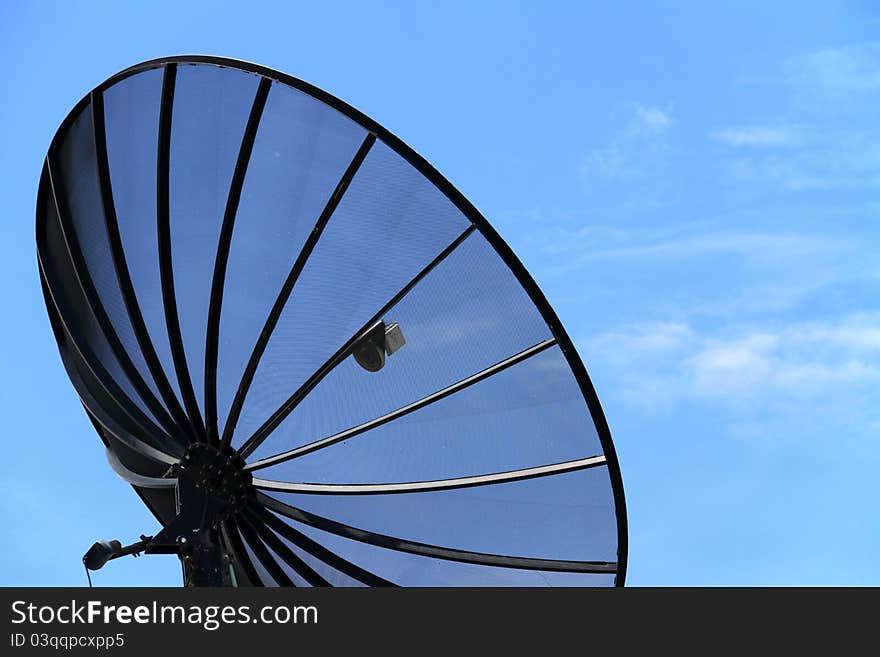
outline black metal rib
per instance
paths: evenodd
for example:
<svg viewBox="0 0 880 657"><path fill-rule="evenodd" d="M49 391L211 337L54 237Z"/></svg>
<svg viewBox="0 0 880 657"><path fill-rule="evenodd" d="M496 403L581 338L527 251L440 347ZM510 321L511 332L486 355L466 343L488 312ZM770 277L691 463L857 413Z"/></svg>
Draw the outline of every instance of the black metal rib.
<svg viewBox="0 0 880 657"><path fill-rule="evenodd" d="M58 289L57 275L48 265L49 257L44 254L45 241L42 229L38 226L37 236L40 277L46 299L54 307L48 312L54 329L63 332L64 344L59 340L62 359L68 366L68 358L75 357L90 373L92 377L103 389L103 394L116 401L118 406L137 430L138 436L147 436L158 443L153 445L136 436L131 436L127 431L118 430L113 433L122 443L145 457L164 463L174 463L183 453L183 449L168 436L130 400L103 366L88 344L73 328L66 318L74 311L65 305L64 294L54 294L52 289ZM71 377L83 401L93 396L81 381L83 389L78 388L76 379ZM65 351L68 344L74 350L69 354ZM107 419L102 417L102 424L108 425Z"/></svg>
<svg viewBox="0 0 880 657"><path fill-rule="evenodd" d="M256 587L263 587L264 585L246 550L243 545L238 531L238 528L234 520L231 519L221 522L221 534L223 539L230 551L236 565L238 565L248 579L251 586Z"/></svg>
<svg viewBox="0 0 880 657"><path fill-rule="evenodd" d="M94 142L97 159L97 169L106 229L116 276L129 319L145 361L162 398L177 426L192 440L194 436L187 417L174 392L156 353L142 314L133 285L127 263L119 229L112 188L107 149L103 92L93 91L91 95L91 104Z"/></svg>
<svg viewBox="0 0 880 657"><path fill-rule="evenodd" d="M277 323L297 281L306 263L328 222L375 141L375 135L369 132L331 195L286 278L284 283L266 320L249 359L229 411L221 442L222 446L229 446L246 397L261 358Z"/></svg>
<svg viewBox="0 0 880 657"><path fill-rule="evenodd" d="M270 575L278 586L287 587L296 587L294 583L268 549L257 533L256 529L248 518L240 516L241 521L238 526L240 532L245 541Z"/></svg>
<svg viewBox="0 0 880 657"><path fill-rule="evenodd" d="M475 229L475 225L470 225L401 289L378 311L304 383L285 402L245 443L239 451L243 458L247 458L311 391L331 371L347 357L352 348L362 336L369 332L373 325L405 296L426 276L458 247Z"/></svg>
<svg viewBox="0 0 880 657"><path fill-rule="evenodd" d="M265 106L271 85L271 80L263 77L258 86L242 140L231 182L219 237L213 275L207 322L205 350L205 360L204 403L207 438L209 443L216 444L219 440L217 409L217 371L219 340L219 332L225 280L234 226L246 173L263 111Z"/></svg>
<svg viewBox="0 0 880 657"><path fill-rule="evenodd" d="M175 290L171 247L169 177L172 116L176 78L176 64L168 64L164 70L159 119L157 158L157 234L160 278L165 318L170 348L178 384L191 425L195 430L196 438L205 439L205 429L195 395L187 363L181 332Z"/></svg>
<svg viewBox="0 0 880 657"><path fill-rule="evenodd" d="M71 220L70 212L63 194L59 195L54 172L58 170L55 160L56 156L54 149L50 149L46 159L47 174L50 192L56 209L60 228L70 262L75 275L76 283L120 367L138 395L165 431L172 436L179 432L178 427L162 405L151 391L122 344L117 334L95 287L83 255L76 229Z"/></svg>
<svg viewBox="0 0 880 657"><path fill-rule="evenodd" d="M421 399L390 412L382 416L327 437L267 458L245 465L245 470L257 470L297 458L343 441L416 411L477 383L551 347L557 342L554 337L526 349L479 372L446 387Z"/></svg>
<svg viewBox="0 0 880 657"><path fill-rule="evenodd" d="M606 465L605 457L600 455L587 458L540 466L509 471L457 478L411 482L374 484L301 483L267 480L254 478L252 482L255 488L281 492L305 494L354 495L396 494L438 491L499 484L555 475Z"/></svg>
<svg viewBox="0 0 880 657"><path fill-rule="evenodd" d="M252 512L270 528L304 551L342 573L366 585L375 587L384 586L388 587L397 585L354 564L329 550L325 547L298 531L258 504L251 504Z"/></svg>
<svg viewBox="0 0 880 657"><path fill-rule="evenodd" d="M293 507L262 493L257 493L257 500L268 509L283 516L312 527L346 538L388 549L428 557L471 564L518 569L581 573L615 573L618 565L614 562L594 561L576 561L518 557L461 550L411 541L360 529L322 517L301 509Z"/></svg>
<svg viewBox="0 0 880 657"><path fill-rule="evenodd" d="M250 513L246 512L244 516L245 520L257 535L276 555L290 566L301 577L310 585L316 587L327 587L332 585L284 544L272 531L266 527L260 518Z"/></svg>

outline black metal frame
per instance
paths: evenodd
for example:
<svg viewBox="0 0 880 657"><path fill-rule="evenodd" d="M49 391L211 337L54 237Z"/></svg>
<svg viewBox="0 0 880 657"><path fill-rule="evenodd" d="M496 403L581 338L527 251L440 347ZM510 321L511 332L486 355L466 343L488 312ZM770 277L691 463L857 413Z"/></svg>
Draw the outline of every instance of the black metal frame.
<svg viewBox="0 0 880 657"><path fill-rule="evenodd" d="M349 439L416 411L456 393L533 356L556 344L556 338L551 338L533 346L425 397L376 418L327 437L246 465L245 469L251 471L279 464L286 461L306 455L318 450ZM325 364L318 372L328 369L329 365ZM362 330L354 335L361 335L366 331ZM331 357L330 364L335 362Z"/></svg>
<svg viewBox="0 0 880 657"><path fill-rule="evenodd" d="M235 425L258 363L281 312L319 236L376 138L382 141L430 181L473 223L356 333L237 450L242 459L250 455L321 379L346 357L363 334L474 230L478 230L511 270L547 323L553 338L507 360L527 357L554 344L559 346L580 387L598 434L604 456L504 473L415 484L390 484L350 486L343 493L396 492L387 488L410 485L412 490L435 490L518 479L599 465L607 466L613 492L617 525L618 562L558 561L476 553L413 542L357 529L289 506L260 492L239 523L232 517L219 522L219 535L234 559L238 584L261 585L260 579L243 546L242 537L250 543L255 555L276 580L292 583L265 547L265 543L311 584L328 584L282 543L273 529L319 560L364 583L375 585L393 584L346 561L279 520L270 511L313 527L380 547L436 558L510 568L615 574L618 587L625 583L628 546L626 509L622 479L610 431L589 376L562 324L529 273L487 220L448 180L395 135L338 98L301 80L255 64L217 57L194 55L162 58L137 64L107 79L76 105L62 123L52 143L41 186L41 200L50 164L60 137L90 101L94 118L103 116L102 94L106 89L134 74L157 68L164 68L159 122L157 164L157 224L162 294L173 362L184 405L181 409L158 361L138 307L119 240L107 161L103 120L94 134L103 207L117 277L138 342L170 416L153 397L172 444L176 435L197 442L204 441L229 451ZM221 436L216 417L216 370L219 323L228 254L241 190L262 111L272 82L293 87L345 115L367 131L367 137L331 197L290 272L253 350ZM261 76L241 145L224 214L212 282L205 356L205 421L196 400L181 338L172 270L169 216L169 165L172 109L177 66L186 64L226 67ZM135 403L124 395L69 327L61 328L65 313L52 307L65 304L53 291L53 270L43 254L39 219L37 237L44 291L63 356L92 369L92 376L138 426L148 420ZM248 471L272 465L348 438L428 404L513 364L503 362L369 423L246 466ZM150 449L108 417L98 417L101 427L144 456L150 457ZM71 253L81 287L104 333L110 321L102 322L100 302L90 289L87 269L80 270L74 248ZM123 370L152 412L150 388L134 383L140 376L133 364ZM95 401L87 386L70 374L83 400ZM76 353L65 355L67 341L72 340ZM182 445L174 444L172 452L179 455Z"/></svg>
<svg viewBox="0 0 880 657"><path fill-rule="evenodd" d="M103 93L93 92L91 96L92 124L102 205L108 238L117 279L131 324L149 370L164 402L176 424L192 441L197 438L189 432L191 425L172 388L156 352L141 311L126 260L115 207L107 151Z"/></svg>
<svg viewBox="0 0 880 657"><path fill-rule="evenodd" d="M181 456L183 449L147 416L124 392L105 369L84 338L63 318L72 316L72 311L64 312L67 304L63 294L59 293L62 288L61 278L48 255L46 223L37 222L36 231L37 253L42 288L50 320L62 358L81 399L109 398L115 400L125 418L114 418L100 411L102 405L94 404L102 425L113 429L117 439L147 457L160 462L170 460L168 455ZM51 186L48 182L49 177L48 166L44 166L37 204L38 216L46 211L45 207L50 201L54 205ZM147 444L137 436L150 436L157 444ZM82 378L86 373L94 382L93 386L88 386Z"/></svg>
<svg viewBox="0 0 880 657"><path fill-rule="evenodd" d="M45 168L50 194L56 210L60 230L72 267L76 283L104 337L126 376L150 412L166 432L172 435L180 430L150 389L126 351L101 300L90 273L83 254L76 228L70 218L70 213L64 194L59 194L55 175L52 171L57 171L57 150L51 149L46 159Z"/></svg>
<svg viewBox="0 0 880 657"><path fill-rule="evenodd" d="M219 443L219 436L217 412L217 385L216 374L218 358L220 318L223 298L223 290L234 225L246 173L262 113L266 103L272 82L267 78L262 78L258 87L242 140L231 183L219 237L210 297L207 324L205 358L205 418L208 442Z"/></svg>
<svg viewBox="0 0 880 657"><path fill-rule="evenodd" d="M264 506L255 503L252 507L253 514L268 528L340 572L368 586L395 586L393 583L378 576L337 555L299 531L281 521L274 515L268 512Z"/></svg>
<svg viewBox="0 0 880 657"><path fill-rule="evenodd" d="M308 258L311 254L335 209L377 138L372 133L367 135L327 202L285 280L260 334L250 357L228 414L222 440L223 446L228 446L231 442L233 432L258 365L276 325ZM244 459L256 448L261 440L252 437L238 450Z"/></svg>
<svg viewBox="0 0 880 657"><path fill-rule="evenodd" d="M263 490L303 494L348 495L379 495L446 490L450 490L531 479L587 469L605 465L606 461L604 454L587 458L509 471L446 479L410 482L374 484L302 483L295 483L254 478L252 483L255 488Z"/></svg>
<svg viewBox="0 0 880 657"><path fill-rule="evenodd" d="M159 119L157 159L157 238L161 286L168 339L179 387L188 416L198 439L206 439L206 430L196 398L188 365L186 359L177 306L172 260L170 217L169 172L173 101L176 82L176 64L169 64L164 70ZM99 87L96 92L103 93L105 87Z"/></svg>
<svg viewBox="0 0 880 657"><path fill-rule="evenodd" d="M614 562L590 561L569 561L520 557L474 552L426 544L390 536L353 527L286 504L277 499L262 493L257 493L257 499L266 509L300 523L345 538L388 549L423 556L445 560L499 567L564 572L572 572L605 574L618 572L618 564Z"/></svg>
<svg viewBox="0 0 880 657"><path fill-rule="evenodd" d="M404 286L366 322L297 389L272 416L266 420L242 446L239 451L246 459L314 388L330 372L349 355L354 345L372 332L375 326L388 311L393 307L429 273L450 254L476 229L472 224L467 228ZM290 455L282 460L295 457ZM296 456L304 455L297 452Z"/></svg>

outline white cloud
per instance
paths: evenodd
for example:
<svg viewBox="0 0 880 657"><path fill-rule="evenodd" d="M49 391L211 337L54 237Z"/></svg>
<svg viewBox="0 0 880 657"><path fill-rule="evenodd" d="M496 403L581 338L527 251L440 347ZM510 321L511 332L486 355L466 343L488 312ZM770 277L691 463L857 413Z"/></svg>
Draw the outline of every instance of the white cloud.
<svg viewBox="0 0 880 657"><path fill-rule="evenodd" d="M794 192L873 189L880 183L880 149L876 123L869 120L866 108L874 106L880 95L880 41L827 48L789 58L776 68L775 74L751 79L751 83L762 85L764 93L784 99L782 109L791 120L723 126L709 133L710 138L740 151L735 158L721 163L728 177L743 183Z"/></svg>
<svg viewBox="0 0 880 657"><path fill-rule="evenodd" d="M588 185L598 180L613 180L619 178L631 179L638 176L652 155L663 150L661 137L673 125L674 121L669 111L651 106L636 104L632 106L632 113L626 124L612 137L606 146L594 149L578 164L578 173L582 182Z"/></svg>
<svg viewBox="0 0 880 657"><path fill-rule="evenodd" d="M876 145L872 138L864 136L848 136L838 132L835 136L836 144L812 143L785 156L774 155L737 158L728 163L728 170L731 176L741 181L768 184L791 191L827 190L854 188L875 188L880 182L880 146Z"/></svg>
<svg viewBox="0 0 880 657"><path fill-rule="evenodd" d="M621 172L624 159L620 149L616 142L612 142L608 147L591 151L589 155L579 164L579 174L582 180L586 182L597 176L608 179L615 178Z"/></svg>
<svg viewBox="0 0 880 657"><path fill-rule="evenodd" d="M710 133L710 138L730 146L739 147L773 147L789 145L795 140L794 130L789 126L765 126L751 125L753 126L730 127L717 130Z"/></svg>
<svg viewBox="0 0 880 657"><path fill-rule="evenodd" d="M803 398L822 395L830 386L851 385L880 378L877 359L866 353L850 355L821 340L810 341L801 345L811 347L816 351L791 349L785 344L799 328L779 333L755 333L728 340L709 340L689 360L686 367L692 374L692 390L695 394L716 398L751 399L768 395Z"/></svg>
<svg viewBox="0 0 880 657"><path fill-rule="evenodd" d="M812 344L823 343L853 351L880 351L880 322L874 324L865 320L855 321L851 320L849 323L833 326L818 324L809 324L800 326L788 336L795 344Z"/></svg>
<svg viewBox="0 0 880 657"><path fill-rule="evenodd" d="M871 94L880 91L880 41L871 43L853 44L836 48L828 48L804 55L791 58L785 63L784 72L788 82L802 89L808 89L828 99L843 100L853 96Z"/></svg>
<svg viewBox="0 0 880 657"><path fill-rule="evenodd" d="M792 232L749 230L733 230L709 227L696 223L658 229L642 228L637 231L627 231L613 226L589 225L577 230L550 228L542 233L542 250L550 256L566 255L549 268L548 274L556 275L570 272L596 262L615 262L624 266L629 262L658 262L679 263L685 260L729 255L746 259L751 262L762 261L776 262L841 251L851 245L840 238Z"/></svg>
<svg viewBox="0 0 880 657"><path fill-rule="evenodd" d="M667 404L687 400L709 400L736 405L745 402L795 401L821 404L825 398L869 384L874 387L880 379L880 314L852 315L838 322L794 323L772 330L746 327L723 335L710 331L701 331L682 323L657 323L636 327L628 327L583 341L579 345L588 365L595 364L613 380L605 386L617 385L627 397L643 405L646 400Z"/></svg>
<svg viewBox="0 0 880 657"><path fill-rule="evenodd" d="M716 130L710 133L710 138L738 150L736 156L722 162L722 167L730 177L739 181L771 186L797 192L801 191L875 187L880 181L880 145L875 130L868 126L856 127L836 119L832 125L810 124L770 126L733 127Z"/></svg>
<svg viewBox="0 0 880 657"><path fill-rule="evenodd" d="M649 358L661 358L679 350L689 348L695 336L691 328L687 324L678 322L659 322L635 327L627 327L620 331L601 334L581 343L582 350L591 355L596 355L606 361L613 361L619 363L628 363L634 359Z"/></svg>
<svg viewBox="0 0 880 657"><path fill-rule="evenodd" d="M640 352L650 351L659 352L674 350L688 343L693 337L692 331L688 325L676 322L655 323L649 331L642 331L631 338L629 346Z"/></svg>
<svg viewBox="0 0 880 657"><path fill-rule="evenodd" d="M634 136L648 136L661 134L673 125L673 120L668 110L661 110L660 108L637 104L633 106L634 115L627 127L627 134Z"/></svg>

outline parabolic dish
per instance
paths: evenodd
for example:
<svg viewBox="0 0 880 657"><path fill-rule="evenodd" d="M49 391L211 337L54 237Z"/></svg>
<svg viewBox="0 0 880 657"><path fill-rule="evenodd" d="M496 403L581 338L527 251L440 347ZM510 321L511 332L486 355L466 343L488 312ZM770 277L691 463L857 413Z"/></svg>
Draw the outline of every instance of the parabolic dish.
<svg viewBox="0 0 880 657"><path fill-rule="evenodd" d="M184 56L145 62L113 76L78 103L52 140L39 187L36 223L39 266L46 302L64 365L119 474L132 485L164 527L177 515L173 474L208 455L232 502L212 530L232 562L233 582L242 585L462 585L623 585L626 565L626 517L621 479L608 427L587 373L560 322L529 274L482 215L436 170L394 135L350 106L305 82L256 65L214 57Z"/></svg>

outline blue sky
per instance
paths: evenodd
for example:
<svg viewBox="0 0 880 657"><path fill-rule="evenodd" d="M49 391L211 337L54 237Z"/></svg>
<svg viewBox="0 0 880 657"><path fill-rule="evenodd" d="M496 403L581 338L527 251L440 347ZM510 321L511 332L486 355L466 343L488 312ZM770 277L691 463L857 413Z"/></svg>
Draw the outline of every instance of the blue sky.
<svg viewBox="0 0 880 657"><path fill-rule="evenodd" d="M114 477L60 363L39 290L33 239L33 209L41 163L51 136L70 107L95 84L132 63L168 54L209 53L249 60L291 73L339 96L388 127L434 164L493 222L535 276L578 346L608 416L623 471L629 511L630 553L628 583L635 585L880 584L880 518L877 514L880 416L875 399L880 375L880 271L875 253L879 232L880 143L876 108L880 95L880 12L869 2L741 3L723 9L696 3L615 3L614 7L575 3L388 4L264 3L4 3L0 9L0 47L5 55L2 172L5 219L0 225L2 290L9 311L0 331L4 366L0 375L0 411L5 421L6 457L0 466L3 584L83 584L80 554L98 537L133 539L156 524L127 486ZM179 567L170 556L118 561L94 577L101 584L179 584Z"/></svg>

